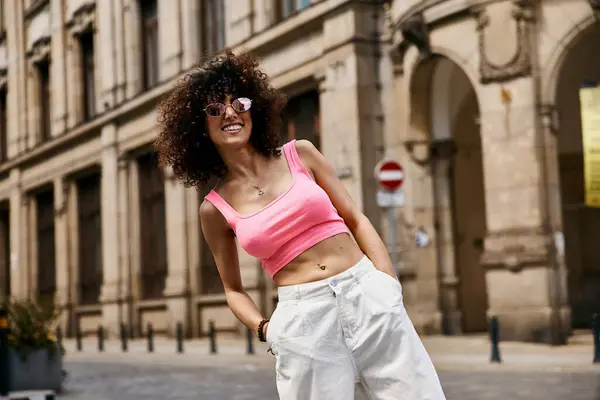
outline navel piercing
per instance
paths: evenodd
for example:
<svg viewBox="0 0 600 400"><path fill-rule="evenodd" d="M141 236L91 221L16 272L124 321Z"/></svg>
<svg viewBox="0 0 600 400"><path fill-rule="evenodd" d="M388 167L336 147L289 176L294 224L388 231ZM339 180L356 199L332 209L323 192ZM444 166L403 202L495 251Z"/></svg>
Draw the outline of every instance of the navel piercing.
<svg viewBox="0 0 600 400"><path fill-rule="evenodd" d="M326 266L324 265L318 264L318 265L321 270L325 270L326 268Z"/></svg>

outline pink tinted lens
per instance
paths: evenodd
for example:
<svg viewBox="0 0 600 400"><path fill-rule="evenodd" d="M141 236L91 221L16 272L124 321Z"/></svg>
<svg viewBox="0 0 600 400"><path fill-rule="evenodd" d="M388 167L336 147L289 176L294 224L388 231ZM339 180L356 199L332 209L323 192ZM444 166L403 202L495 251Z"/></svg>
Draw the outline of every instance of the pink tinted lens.
<svg viewBox="0 0 600 400"><path fill-rule="evenodd" d="M236 111L240 112L244 112L249 110L251 106L251 100L247 98L244 97L236 99L232 104L232 106Z"/></svg>

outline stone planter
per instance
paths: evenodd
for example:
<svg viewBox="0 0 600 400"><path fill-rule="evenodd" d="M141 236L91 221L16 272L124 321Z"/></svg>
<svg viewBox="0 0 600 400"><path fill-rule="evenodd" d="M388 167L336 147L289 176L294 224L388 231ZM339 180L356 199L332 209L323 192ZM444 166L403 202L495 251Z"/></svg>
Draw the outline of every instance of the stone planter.
<svg viewBox="0 0 600 400"><path fill-rule="evenodd" d="M29 352L24 360L14 349L9 348L9 389L11 392L20 391L43 390L51 390L56 392L60 392L62 381L62 358L59 350L57 349L51 358L48 351L48 349L42 349L36 350Z"/></svg>

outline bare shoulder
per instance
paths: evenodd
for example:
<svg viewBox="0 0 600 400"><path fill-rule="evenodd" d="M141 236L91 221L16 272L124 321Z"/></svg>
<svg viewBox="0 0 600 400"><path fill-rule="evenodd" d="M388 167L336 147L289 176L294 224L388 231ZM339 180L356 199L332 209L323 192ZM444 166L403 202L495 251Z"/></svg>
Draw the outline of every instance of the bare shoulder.
<svg viewBox="0 0 600 400"><path fill-rule="evenodd" d="M313 143L308 140L304 139L300 139L295 141L295 144L297 151L300 155L313 156L317 154L320 154L319 150L315 147Z"/></svg>
<svg viewBox="0 0 600 400"><path fill-rule="evenodd" d="M205 199L200 206L199 211L200 219L204 230L206 226L210 231L221 230L218 228L225 228L227 224L225 219L219 210L209 201Z"/></svg>
<svg viewBox="0 0 600 400"><path fill-rule="evenodd" d="M297 152L302 162L306 165L311 169L322 166L327 162L321 152L315 147L313 143L308 140L300 139L295 142Z"/></svg>

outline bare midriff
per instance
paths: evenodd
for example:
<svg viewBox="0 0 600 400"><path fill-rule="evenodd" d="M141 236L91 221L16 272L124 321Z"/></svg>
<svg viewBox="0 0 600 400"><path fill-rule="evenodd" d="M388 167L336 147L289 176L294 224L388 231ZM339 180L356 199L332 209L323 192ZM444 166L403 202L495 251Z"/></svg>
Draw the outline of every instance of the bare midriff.
<svg viewBox="0 0 600 400"><path fill-rule="evenodd" d="M299 255L274 275L273 280L276 286L286 286L306 283L325 279L338 274L350 268L360 261L364 254L356 243L348 233L341 233L326 239L316 244Z"/></svg>

